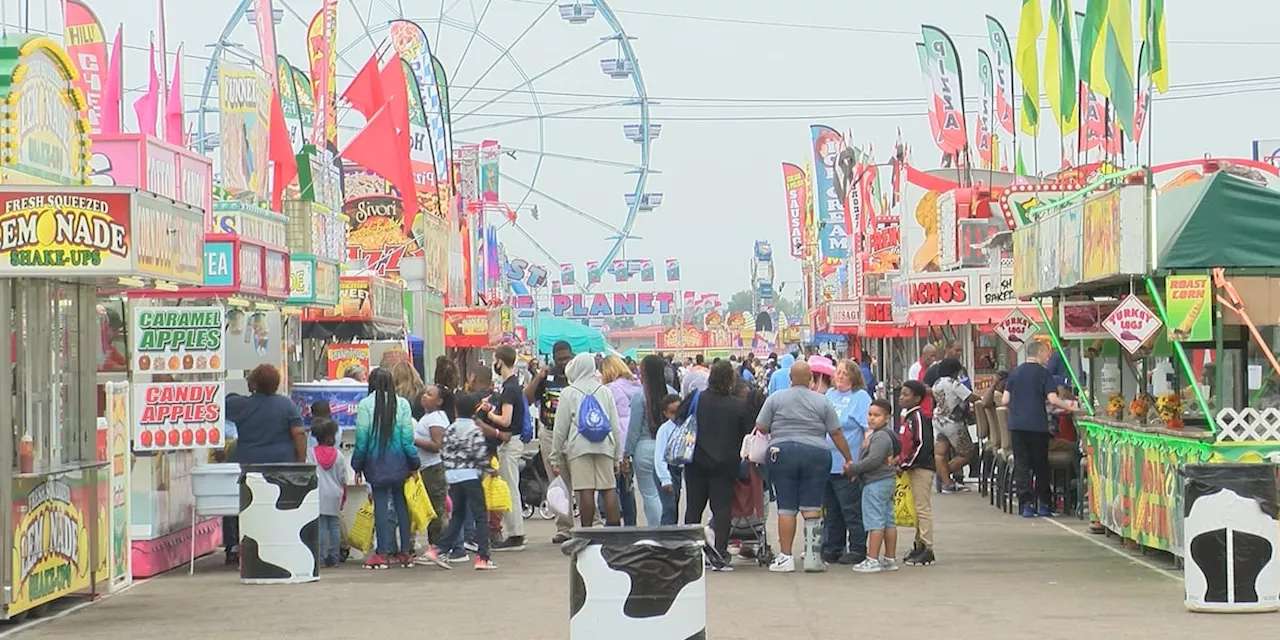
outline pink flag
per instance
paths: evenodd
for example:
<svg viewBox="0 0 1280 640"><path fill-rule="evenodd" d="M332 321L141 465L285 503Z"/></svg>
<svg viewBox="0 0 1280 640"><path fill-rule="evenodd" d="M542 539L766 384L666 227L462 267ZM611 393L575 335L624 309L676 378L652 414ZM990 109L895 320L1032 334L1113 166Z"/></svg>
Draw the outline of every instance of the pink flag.
<svg viewBox="0 0 1280 640"><path fill-rule="evenodd" d="M158 104L160 93L160 81L155 62L155 46L153 41L149 47L149 79L148 88L145 94L134 102L134 110L137 117L139 132L145 135L156 136Z"/></svg>
<svg viewBox="0 0 1280 640"><path fill-rule="evenodd" d="M176 57L175 66L172 78L172 82L166 102L165 125L165 140L173 145L183 146L183 134L184 130L183 123L183 90L181 70L183 58L183 48L180 44Z"/></svg>
<svg viewBox="0 0 1280 640"><path fill-rule="evenodd" d="M123 28L122 23L118 28L109 59L106 84L103 95L101 129L102 133L109 134L116 134L121 133L122 65Z"/></svg>

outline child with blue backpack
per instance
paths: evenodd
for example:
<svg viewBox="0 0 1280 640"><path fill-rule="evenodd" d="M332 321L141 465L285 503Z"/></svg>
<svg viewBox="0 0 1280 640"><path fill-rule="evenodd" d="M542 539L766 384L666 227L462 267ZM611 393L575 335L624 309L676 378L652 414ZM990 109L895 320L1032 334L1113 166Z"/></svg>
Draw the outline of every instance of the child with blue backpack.
<svg viewBox="0 0 1280 640"><path fill-rule="evenodd" d="M552 476L564 475L566 483L577 495L581 526L590 528L595 518L596 493L600 492L604 500L606 526L619 526L621 517L616 489L616 476L624 445L613 393L602 384L592 354L579 354L567 364L566 373L570 384L562 391L555 415L552 449L549 455Z"/></svg>

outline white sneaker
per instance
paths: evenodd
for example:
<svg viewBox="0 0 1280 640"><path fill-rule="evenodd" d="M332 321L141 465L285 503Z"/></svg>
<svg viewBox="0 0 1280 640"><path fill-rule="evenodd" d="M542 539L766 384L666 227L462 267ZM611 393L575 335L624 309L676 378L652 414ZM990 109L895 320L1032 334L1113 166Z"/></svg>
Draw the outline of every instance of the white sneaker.
<svg viewBox="0 0 1280 640"><path fill-rule="evenodd" d="M768 568L769 572L786 573L795 572L795 564L792 555L778 554Z"/></svg>
<svg viewBox="0 0 1280 640"><path fill-rule="evenodd" d="M872 558L868 557L861 562L852 567L852 571L859 573L875 573L885 571L879 559Z"/></svg>
<svg viewBox="0 0 1280 640"><path fill-rule="evenodd" d="M881 571L897 571L901 568L895 558L885 557L880 560Z"/></svg>

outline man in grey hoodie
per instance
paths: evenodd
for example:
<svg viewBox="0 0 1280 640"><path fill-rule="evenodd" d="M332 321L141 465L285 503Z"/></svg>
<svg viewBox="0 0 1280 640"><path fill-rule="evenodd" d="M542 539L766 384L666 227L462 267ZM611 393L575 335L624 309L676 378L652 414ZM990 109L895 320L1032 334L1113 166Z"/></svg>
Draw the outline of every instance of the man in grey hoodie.
<svg viewBox="0 0 1280 640"><path fill-rule="evenodd" d="M579 354L567 364L566 373L570 384L562 391L555 415L553 443L550 455L552 477L557 476L567 469L570 488L577 494L581 523L584 528L592 526L595 516L596 493L600 492L604 500L606 524L612 526L620 525L620 512L616 486L616 476L624 444L613 393L602 384L595 366L594 357L589 354ZM578 419L586 396L592 396L606 415L610 428L610 433L598 442L593 442L580 432Z"/></svg>

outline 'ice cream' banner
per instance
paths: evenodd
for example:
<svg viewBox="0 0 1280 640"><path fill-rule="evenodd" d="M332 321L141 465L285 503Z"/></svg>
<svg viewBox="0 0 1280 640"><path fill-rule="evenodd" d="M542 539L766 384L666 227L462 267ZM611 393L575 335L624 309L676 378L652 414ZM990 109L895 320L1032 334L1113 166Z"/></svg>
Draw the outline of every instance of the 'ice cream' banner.
<svg viewBox="0 0 1280 640"><path fill-rule="evenodd" d="M850 253L849 238L844 225L844 197L836 188L835 178L837 159L845 144L843 136L833 129L822 125L811 125L814 162L817 167L814 178L816 192L815 197L821 256L826 260L844 260L849 258Z"/></svg>

